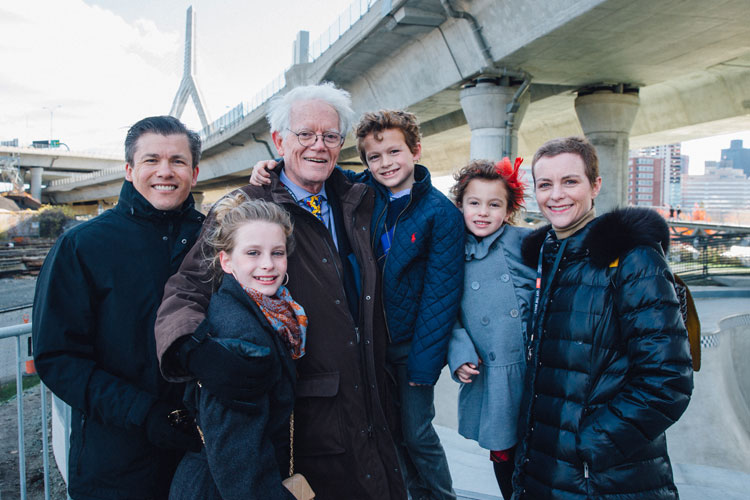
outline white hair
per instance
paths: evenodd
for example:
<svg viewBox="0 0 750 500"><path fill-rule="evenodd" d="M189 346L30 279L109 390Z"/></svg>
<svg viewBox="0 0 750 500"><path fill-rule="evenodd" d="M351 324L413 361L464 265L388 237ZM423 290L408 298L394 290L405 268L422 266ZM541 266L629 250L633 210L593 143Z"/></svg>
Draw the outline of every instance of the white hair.
<svg viewBox="0 0 750 500"><path fill-rule="evenodd" d="M292 107L296 102L318 100L327 103L337 112L339 119L339 131L343 136L347 136L355 115L351 107L351 100L350 93L345 90L338 88L331 82L324 82L320 84L297 87L285 94L273 97L270 102L267 117L270 126L271 132L280 132L282 136L286 136L290 127L290 116Z"/></svg>

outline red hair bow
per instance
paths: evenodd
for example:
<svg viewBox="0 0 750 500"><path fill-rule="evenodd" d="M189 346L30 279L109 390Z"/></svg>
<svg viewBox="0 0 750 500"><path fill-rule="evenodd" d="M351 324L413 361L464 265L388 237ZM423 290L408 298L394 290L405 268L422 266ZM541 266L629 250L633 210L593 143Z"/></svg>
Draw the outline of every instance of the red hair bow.
<svg viewBox="0 0 750 500"><path fill-rule="evenodd" d="M503 159L495 164L495 170L505 181L512 197L517 201L518 205L524 205L523 196L525 185L522 181L523 173L520 169L521 165L523 162L523 158L517 157L512 166L509 157L504 157Z"/></svg>
<svg viewBox="0 0 750 500"><path fill-rule="evenodd" d="M519 157L516 158L513 166L511 166L510 160L508 157L504 157L502 160L496 163L495 168L498 174L510 181L513 180L518 182L518 174L520 167L523 162L523 158Z"/></svg>

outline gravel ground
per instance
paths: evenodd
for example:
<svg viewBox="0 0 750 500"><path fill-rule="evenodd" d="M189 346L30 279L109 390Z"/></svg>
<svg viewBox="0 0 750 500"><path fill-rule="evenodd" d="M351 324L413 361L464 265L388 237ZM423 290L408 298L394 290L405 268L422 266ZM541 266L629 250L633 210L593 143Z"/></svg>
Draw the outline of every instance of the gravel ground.
<svg viewBox="0 0 750 500"><path fill-rule="evenodd" d="M42 500L44 496L44 483L41 432L41 400L39 386L25 390L23 398L27 499L32 500ZM17 401L15 397L4 403L0 403L0 500L20 499L17 422ZM32 303L36 279L31 277L0 279L0 310ZM15 380L15 342L12 338L0 341L0 378L11 382ZM51 447L51 433L50 438L50 455L51 499L66 499L66 487L55 463ZM8 326L23 323L23 316L30 314L31 308L0 314L0 326ZM26 342L24 338L21 349L26 350ZM49 426L51 410L49 408L47 421Z"/></svg>
<svg viewBox="0 0 750 500"><path fill-rule="evenodd" d="M20 277L16 278L0 278L0 310L21 305L31 304L33 301L36 278L32 277Z"/></svg>
<svg viewBox="0 0 750 500"><path fill-rule="evenodd" d="M44 480L41 432L41 399L39 385L26 390L23 395L25 452L26 462L26 483L28 500L44 500ZM0 404L0 498L4 500L20 499L18 452L17 415L17 401L15 397L7 402ZM51 447L51 433L49 433L50 499L61 500L66 499L66 486L56 466ZM49 427L51 411L49 405L47 422ZM52 395L48 392L48 402Z"/></svg>

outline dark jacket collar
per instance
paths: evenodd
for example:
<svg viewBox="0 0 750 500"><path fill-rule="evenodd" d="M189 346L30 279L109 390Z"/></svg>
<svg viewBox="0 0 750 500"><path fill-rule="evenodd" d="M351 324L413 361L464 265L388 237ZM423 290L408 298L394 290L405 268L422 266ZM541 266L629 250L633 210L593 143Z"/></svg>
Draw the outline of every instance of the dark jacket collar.
<svg viewBox="0 0 750 500"><path fill-rule="evenodd" d="M636 207L620 208L598 217L571 237L573 245L568 247L572 249L579 246L590 253L592 263L597 267L603 268L635 247L644 245L658 248L666 255L669 245L669 227L661 215L651 209ZM522 246L523 261L528 265L536 266L540 248L551 229L551 224L537 229L524 239ZM553 231L551 237L556 238Z"/></svg>
<svg viewBox="0 0 750 500"><path fill-rule="evenodd" d="M132 182L125 180L123 184L115 210L121 213L145 219L160 220L166 220L176 218L181 218L193 211L194 201L192 194L188 194L188 196L179 209L170 211L164 211L156 209L151 203L136 190Z"/></svg>

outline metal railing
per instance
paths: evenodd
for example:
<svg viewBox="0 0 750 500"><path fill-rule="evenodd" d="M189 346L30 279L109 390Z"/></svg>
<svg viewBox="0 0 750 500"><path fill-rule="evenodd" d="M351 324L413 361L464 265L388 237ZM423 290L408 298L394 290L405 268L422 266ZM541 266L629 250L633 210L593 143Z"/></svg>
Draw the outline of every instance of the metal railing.
<svg viewBox="0 0 750 500"><path fill-rule="evenodd" d="M720 233L708 234L702 231L700 234L679 236L672 235L669 252L667 257L673 272L683 277L706 277L710 274L739 274L750 273L750 232L744 233Z"/></svg>
<svg viewBox="0 0 750 500"><path fill-rule="evenodd" d="M7 327L0 328L0 339L15 338L16 352L16 384L18 431L18 449L20 500L26 500L27 496L26 473L26 465L24 431L23 392L22 371L23 359L21 348L21 337L31 334L31 322ZM50 500L49 442L47 430L48 426L47 415L47 389L40 380L42 424L42 436L44 483L44 500Z"/></svg>
<svg viewBox="0 0 750 500"><path fill-rule="evenodd" d="M363 16L368 12L376 0L354 0L347 8L316 40L312 42L310 54L313 62L319 57L339 39Z"/></svg>
<svg viewBox="0 0 750 500"><path fill-rule="evenodd" d="M125 176L125 171L123 166L118 166L102 169L94 172L83 174L52 180L48 184L48 186L53 187L75 183L90 179L94 179L104 177L106 176L119 174L123 179Z"/></svg>

